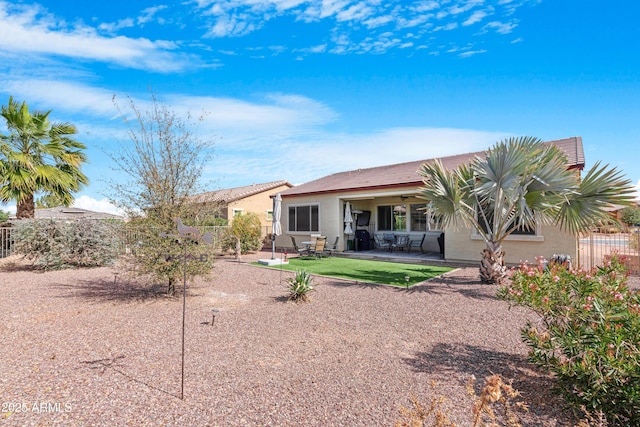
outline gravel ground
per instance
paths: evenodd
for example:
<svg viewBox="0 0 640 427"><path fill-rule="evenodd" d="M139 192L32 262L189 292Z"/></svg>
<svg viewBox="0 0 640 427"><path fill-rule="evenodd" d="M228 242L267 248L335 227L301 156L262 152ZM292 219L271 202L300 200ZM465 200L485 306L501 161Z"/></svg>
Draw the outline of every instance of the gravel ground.
<svg viewBox="0 0 640 427"><path fill-rule="evenodd" d="M523 421L527 426L567 426L575 424L550 390L553 381L537 372L526 360L526 347L520 342L519 331L528 314L495 298L496 287L479 284L476 268L461 268L407 290L315 277L316 289L309 304L287 303L284 281L291 273L251 266L249 262L270 256L267 252L243 257L242 261L220 258L211 277L191 284L187 296L184 383L184 399L180 399L181 387L182 298L163 297L158 287L143 286L114 267L41 273L9 259L0 264L1 314L0 376L2 408L0 425L14 426L392 426L399 417L399 406L410 406L409 398L412 394L425 404L437 393L446 397L445 404L452 420L461 426L470 426L471 404L465 386L472 375L480 380L495 372L512 381L530 408ZM211 325L213 308L220 309Z"/></svg>

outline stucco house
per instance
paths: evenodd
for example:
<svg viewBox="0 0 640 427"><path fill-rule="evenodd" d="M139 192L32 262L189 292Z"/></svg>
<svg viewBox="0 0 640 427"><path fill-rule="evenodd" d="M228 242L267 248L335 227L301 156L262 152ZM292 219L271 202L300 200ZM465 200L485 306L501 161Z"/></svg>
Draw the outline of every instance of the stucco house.
<svg viewBox="0 0 640 427"><path fill-rule="evenodd" d="M276 246L288 248L292 246L290 235L298 241L310 240L310 234L319 233L326 236L329 242L340 236L338 251L370 248L376 244L372 241L375 234L390 233L414 237L424 235L421 249L426 252L438 252L444 249L443 258L448 261L477 262L485 245L481 237L470 229L443 229L435 217L428 216L427 201L418 197L422 181L417 172L421 165L435 159L428 159L391 165L341 172L299 185L282 192L282 235L277 237ZM534 230L509 236L503 247L506 252L506 262L515 264L524 259L533 260L534 256L543 255L550 258L555 253L567 254L576 259L577 253L577 237L565 233L554 227L540 225ZM581 136L545 142L556 145L567 154L567 168L580 173L585 163ZM347 201L355 213L353 227L358 235L369 239L368 243L344 233L344 214ZM452 169L483 153L475 152L440 158L444 166ZM445 238L442 248L437 239L441 236ZM356 244L351 246L347 243L351 238ZM360 248L355 247L358 241L362 244Z"/></svg>
<svg viewBox="0 0 640 427"><path fill-rule="evenodd" d="M224 189L198 194L195 198L196 201L215 205L218 217L229 220L231 222L233 218L247 212L253 212L259 215L264 233L268 233L272 226L273 203L272 196L279 192L283 192L293 187L293 185L284 180L254 184L238 187Z"/></svg>

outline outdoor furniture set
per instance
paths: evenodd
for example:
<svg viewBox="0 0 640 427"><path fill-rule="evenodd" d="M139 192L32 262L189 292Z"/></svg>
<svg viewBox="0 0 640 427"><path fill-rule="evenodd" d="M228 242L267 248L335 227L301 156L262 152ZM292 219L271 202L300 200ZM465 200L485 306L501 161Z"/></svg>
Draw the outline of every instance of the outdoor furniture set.
<svg viewBox="0 0 640 427"><path fill-rule="evenodd" d="M422 246L426 237L426 233L420 235L385 233L374 233L374 241L378 249L384 249L390 252L401 250L402 252L406 249L409 254L412 248L419 248L422 254L424 251Z"/></svg>
<svg viewBox="0 0 640 427"><path fill-rule="evenodd" d="M290 236L295 252L301 257L313 257L318 258L331 256L337 248L339 237L336 237L335 241L331 244L326 244L326 236L316 235L312 235L313 240L301 242L302 246L298 246L297 242L293 236Z"/></svg>

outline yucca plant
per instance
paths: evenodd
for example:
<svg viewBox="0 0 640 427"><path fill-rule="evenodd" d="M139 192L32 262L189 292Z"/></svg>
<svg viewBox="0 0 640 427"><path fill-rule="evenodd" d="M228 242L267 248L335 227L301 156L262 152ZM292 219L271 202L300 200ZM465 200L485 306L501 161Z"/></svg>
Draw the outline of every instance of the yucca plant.
<svg viewBox="0 0 640 427"><path fill-rule="evenodd" d="M287 279L289 293L288 300L296 302L307 302L310 300L309 293L313 291L312 280L311 274L308 271L298 270L294 277Z"/></svg>

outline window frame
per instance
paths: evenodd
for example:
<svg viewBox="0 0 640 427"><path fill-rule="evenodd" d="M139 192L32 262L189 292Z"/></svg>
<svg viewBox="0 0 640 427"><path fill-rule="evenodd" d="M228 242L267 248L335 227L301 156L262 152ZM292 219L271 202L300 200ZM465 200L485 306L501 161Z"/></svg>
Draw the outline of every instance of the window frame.
<svg viewBox="0 0 640 427"><path fill-rule="evenodd" d="M299 204L295 204L287 205L287 232L290 234L299 234L320 233L320 226L321 222L320 217L320 203L301 203ZM304 208L309 207L309 230L301 230L297 229L298 208ZM317 228L315 231L313 228L313 208L315 208L317 212ZM295 220L296 224L292 224L291 217L291 209L295 209ZM296 226L293 230L292 225Z"/></svg>
<svg viewBox="0 0 640 427"><path fill-rule="evenodd" d="M392 232L407 233L410 231L408 222L409 218L407 214L407 206L410 206L410 204L404 203L392 203L390 204L382 204L376 206L376 230L378 231L385 232L383 231ZM381 221L380 208L388 208L389 216L386 221ZM405 226L404 229L399 229L395 228L396 222L396 218L401 218L404 217L404 222ZM398 215L394 214L396 206L403 206L405 210L404 215ZM384 229L380 227L382 223L389 223L392 229Z"/></svg>
<svg viewBox="0 0 640 427"><path fill-rule="evenodd" d="M537 222L533 228L532 232L519 232L517 230L509 234L505 239L505 241L544 241L544 237L542 233L542 227L539 221L535 221ZM472 240L483 240L482 236L475 227L472 230Z"/></svg>

